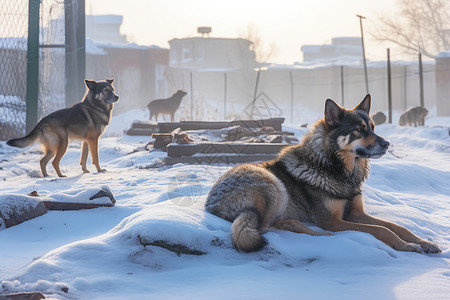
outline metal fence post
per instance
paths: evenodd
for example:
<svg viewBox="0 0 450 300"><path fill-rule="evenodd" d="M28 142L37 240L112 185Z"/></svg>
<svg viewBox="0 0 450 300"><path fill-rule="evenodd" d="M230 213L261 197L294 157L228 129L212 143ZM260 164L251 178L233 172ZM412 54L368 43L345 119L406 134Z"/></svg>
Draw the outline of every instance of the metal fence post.
<svg viewBox="0 0 450 300"><path fill-rule="evenodd" d="M291 92L291 105L290 120L293 125L293 120L294 102L294 85L292 71L289 71L290 82Z"/></svg>
<svg viewBox="0 0 450 300"><path fill-rule="evenodd" d="M392 84L391 71L390 54L390 50L391 49L387 48L387 68L388 88L388 122L392 124Z"/></svg>
<svg viewBox="0 0 450 300"><path fill-rule="evenodd" d="M341 102L343 108L344 106L344 67L342 64L340 67L340 71L341 87Z"/></svg>
<svg viewBox="0 0 450 300"><path fill-rule="evenodd" d="M226 120L226 116L227 102L227 73L224 73L224 112L223 117L224 115L224 120Z"/></svg>
<svg viewBox="0 0 450 300"><path fill-rule="evenodd" d="M420 52L418 56L419 58L419 80L420 98L420 106L423 107L424 107L424 92L423 75L423 71L422 56Z"/></svg>
<svg viewBox="0 0 450 300"><path fill-rule="evenodd" d="M85 0L78 0L78 11L76 27L77 54L78 72L77 87L78 85L78 101L81 101L81 99L85 93L86 87L84 81L86 77L86 53L85 46L86 42L85 23Z"/></svg>
<svg viewBox="0 0 450 300"><path fill-rule="evenodd" d="M193 75L191 70L190 75L190 83L191 99L191 120L194 120L194 99L193 95L194 97L193 84Z"/></svg>
<svg viewBox="0 0 450 300"><path fill-rule="evenodd" d="M69 107L80 101L86 89L84 85L85 71L85 0L65 0L65 57L65 87L66 107Z"/></svg>
<svg viewBox="0 0 450 300"><path fill-rule="evenodd" d="M38 121L38 104L39 82L39 16L40 0L29 0L28 32L27 51L27 61L26 106L26 132L31 131Z"/></svg>

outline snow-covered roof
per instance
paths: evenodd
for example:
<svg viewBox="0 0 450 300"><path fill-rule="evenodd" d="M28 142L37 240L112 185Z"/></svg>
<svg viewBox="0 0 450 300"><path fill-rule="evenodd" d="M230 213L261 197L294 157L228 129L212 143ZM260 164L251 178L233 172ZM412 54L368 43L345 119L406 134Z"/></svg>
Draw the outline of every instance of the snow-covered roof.
<svg viewBox="0 0 450 300"><path fill-rule="evenodd" d="M87 39L86 42L86 52L87 54L98 55L106 55L107 53L104 49L100 47L93 41L89 39Z"/></svg>
<svg viewBox="0 0 450 300"><path fill-rule="evenodd" d="M123 18L123 16L119 15L86 15L86 21L88 22L92 22L98 24L122 24Z"/></svg>
<svg viewBox="0 0 450 300"><path fill-rule="evenodd" d="M351 56L341 56L335 59L327 59L317 60L310 62L297 62L293 64L289 65L279 64L272 64L266 67L271 70L290 69L307 69L322 68L326 68L334 66L345 66L357 68L363 68L362 60ZM387 63L386 61L367 61L367 66L370 68L382 68L386 67ZM409 66L418 65L418 61L391 61L391 66ZM432 60L424 60L423 63L425 65L434 65L436 61Z"/></svg>
<svg viewBox="0 0 450 300"><path fill-rule="evenodd" d="M436 57L439 58L450 58L450 50L448 51L443 51L439 53Z"/></svg>

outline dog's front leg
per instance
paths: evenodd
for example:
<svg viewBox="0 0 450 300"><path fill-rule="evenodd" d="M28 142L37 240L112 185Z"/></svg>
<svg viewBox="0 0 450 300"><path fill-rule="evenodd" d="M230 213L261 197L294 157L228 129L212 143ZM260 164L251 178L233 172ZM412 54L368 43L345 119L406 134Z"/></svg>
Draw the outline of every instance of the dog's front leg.
<svg viewBox="0 0 450 300"><path fill-rule="evenodd" d="M396 250L414 252L421 253L423 250L419 244L406 242L396 235L394 232L387 228L382 226L357 223L343 220L335 218L337 219L332 219L328 225L323 227L324 229L334 231L340 231L351 230L364 232L372 234L376 238L382 241L391 247Z"/></svg>
<svg viewBox="0 0 450 300"><path fill-rule="evenodd" d="M99 137L95 137L97 138L92 138L88 140L90 152L91 153L92 163L95 165L98 172L106 172L106 170L101 168L99 164L98 145L98 141Z"/></svg>
<svg viewBox="0 0 450 300"><path fill-rule="evenodd" d="M88 145L89 144L85 141L84 140L82 144L81 155L80 164L84 173L89 173L89 171L87 168L87 159L89 150Z"/></svg>
<svg viewBox="0 0 450 300"><path fill-rule="evenodd" d="M385 227L378 225L365 224L343 220L345 209L346 211L347 200L333 199L325 199L324 202L325 206L328 210L329 216L322 218L318 225L325 230L336 231L340 231L351 230L369 233L386 244L397 250L422 253L422 247L418 244L406 242L389 229Z"/></svg>
<svg viewBox="0 0 450 300"><path fill-rule="evenodd" d="M383 226L394 232L394 233L404 241L421 245L425 253L436 253L441 252L438 246L434 243L430 241L425 240L417 236L403 226L390 222L373 217L364 212L363 204L362 195L358 195L353 199L351 208L350 212L348 216L348 220L352 222L362 223L366 224Z"/></svg>

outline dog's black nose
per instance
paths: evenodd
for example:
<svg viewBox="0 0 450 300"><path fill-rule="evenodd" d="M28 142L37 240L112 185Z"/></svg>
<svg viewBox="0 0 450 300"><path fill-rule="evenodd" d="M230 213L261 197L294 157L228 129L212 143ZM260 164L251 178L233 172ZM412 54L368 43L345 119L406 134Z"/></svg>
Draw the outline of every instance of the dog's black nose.
<svg viewBox="0 0 450 300"><path fill-rule="evenodd" d="M381 147L387 149L390 145L391 144L387 141L385 140L381 140L383 141L379 141L381 142L379 143Z"/></svg>

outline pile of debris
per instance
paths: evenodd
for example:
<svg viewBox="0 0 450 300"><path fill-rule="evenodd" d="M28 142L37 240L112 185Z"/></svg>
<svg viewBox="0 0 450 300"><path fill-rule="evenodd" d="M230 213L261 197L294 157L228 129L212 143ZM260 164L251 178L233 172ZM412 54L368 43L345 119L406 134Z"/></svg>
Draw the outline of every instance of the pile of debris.
<svg viewBox="0 0 450 300"><path fill-rule="evenodd" d="M274 158L283 147L298 143L294 133L282 131L282 124L285 118L272 118L257 120L243 120L228 122L206 122L192 121L161 123L136 121L126 133L130 135L150 135L155 139L151 142L154 148L168 152L163 163L171 165L178 163L201 164L238 163L269 160Z"/></svg>

